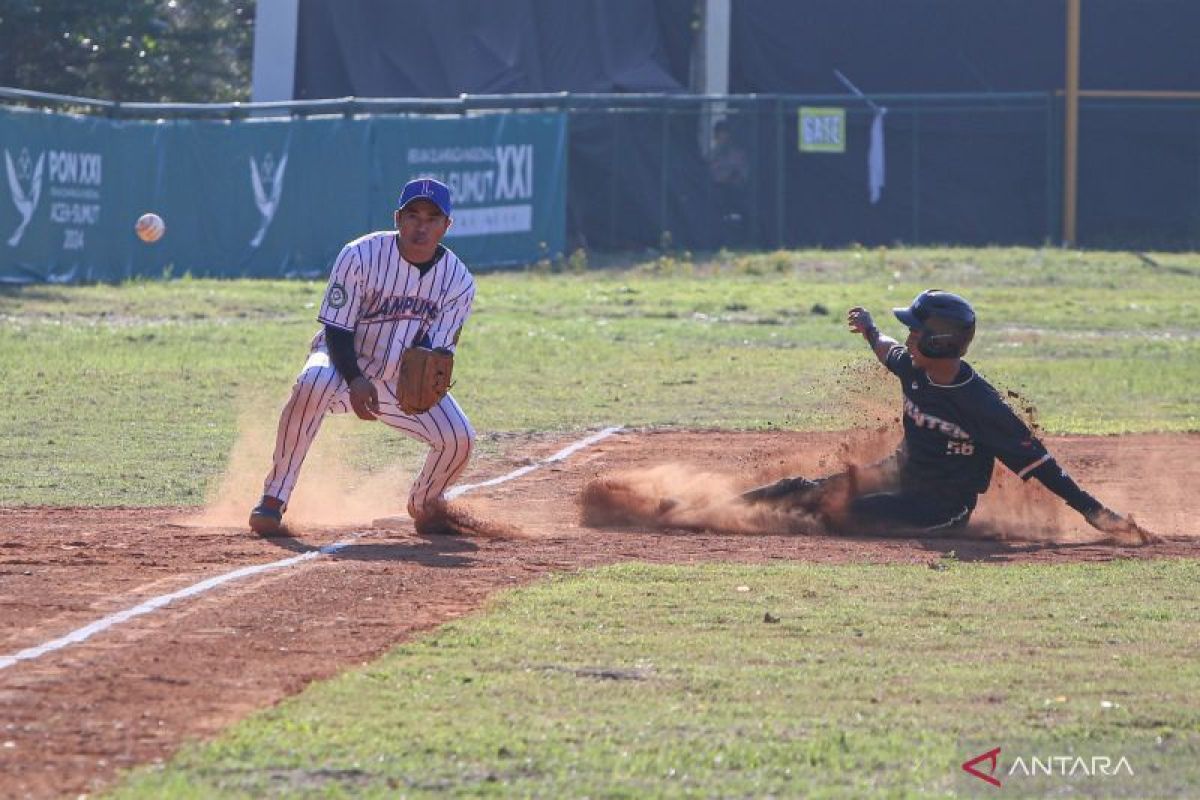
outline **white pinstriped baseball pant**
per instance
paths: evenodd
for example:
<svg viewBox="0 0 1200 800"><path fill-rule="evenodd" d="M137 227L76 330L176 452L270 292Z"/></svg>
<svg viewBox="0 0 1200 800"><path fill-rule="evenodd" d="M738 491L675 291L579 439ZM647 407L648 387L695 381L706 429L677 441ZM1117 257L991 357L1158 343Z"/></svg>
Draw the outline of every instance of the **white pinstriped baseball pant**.
<svg viewBox="0 0 1200 800"><path fill-rule="evenodd" d="M348 386L331 363L327 353L319 351L311 354L299 376L280 417L272 468L264 482L264 494L277 498L286 503L297 481L302 464L326 414L352 412ZM380 406L379 420L407 435L429 445L430 449L422 468L413 482L409 497L412 506L419 512L429 501L438 499L466 467L472 451L475 434L466 416L451 395L447 394L440 403L425 413L413 416L401 411L391 387L375 380Z"/></svg>

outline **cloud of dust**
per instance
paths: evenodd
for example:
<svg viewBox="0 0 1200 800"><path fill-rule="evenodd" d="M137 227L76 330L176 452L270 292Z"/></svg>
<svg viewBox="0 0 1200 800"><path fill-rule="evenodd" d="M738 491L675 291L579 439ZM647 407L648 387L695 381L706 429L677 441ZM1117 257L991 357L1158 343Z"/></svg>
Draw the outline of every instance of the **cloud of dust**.
<svg viewBox="0 0 1200 800"><path fill-rule="evenodd" d="M702 471L694 465L669 463L643 469L621 471L598 477L585 485L579 499L583 524L593 527L644 527L718 531L741 534L806 534L829 533L821 518L797 508L778 508L766 504L746 505L737 498L742 491L786 477L803 476L815 478L845 471L849 466L870 463L883 458L894 449L899 435L893 424L828 434L828 444L792 452L761 454L762 465L751 474L751 479Z"/></svg>
<svg viewBox="0 0 1200 800"><path fill-rule="evenodd" d="M731 476L699 471L695 466L671 463L644 469L616 472L591 480L581 492L580 503L583 524L596 528L627 527L713 531L737 534L834 534L820 517L798 509L742 504L737 497L744 488ZM1081 532L1079 525L1068 525L1069 517L1077 515L1043 487L1025 484L1013 475L999 475L967 529L954 532L955 537L1030 543L1077 543L1097 539L1095 533ZM821 472L794 470L772 475L761 483L786 476L826 474ZM809 455L792 462L802 464L818 457Z"/></svg>
<svg viewBox="0 0 1200 800"><path fill-rule="evenodd" d="M1111 508L1129 515L1156 533L1174 538L1200 538L1200 528L1197 524L1196 486L1200 479L1200 462L1194 456L1200 449L1200 438L1193 434L1165 434L1161 436L1114 436L1110 463L1104 476L1087 488Z"/></svg>
<svg viewBox="0 0 1200 800"><path fill-rule="evenodd" d="M698 471L695 467L678 463L669 463L650 468L618 472L591 480L583 489L580 500L583 523L591 527L637 526L697 530L718 530L723 532L743 534L787 533L820 533L823 529L820 520L799 510L787 511L763 505L748 506L738 501L739 490L731 477Z"/></svg>
<svg viewBox="0 0 1200 800"><path fill-rule="evenodd" d="M1090 528L1082 517L1036 480L1023 481L1001 465L997 465L988 491L982 496L965 534L974 538L993 539L1007 542L1060 544L1084 542L1098 538L1098 533Z"/></svg>
<svg viewBox="0 0 1200 800"><path fill-rule="evenodd" d="M298 483L289 501L286 519L291 526L327 526L368 525L375 519L390 516L406 516L407 493L418 465L396 463L364 475L348 466L344 455L350 448L349 424L368 424L378 426L378 435L396 438L399 448L410 444L408 439L379 422L366 423L330 415L325 419L320 432L304 463ZM264 408L254 405L239 414L238 435L231 451L225 472L210 493L204 510L181 523L207 527L246 526L251 509L261 497L263 482L271 466L277 422L276 408L268 417ZM424 458L424 444L410 443L421 449L420 458Z"/></svg>
<svg viewBox="0 0 1200 800"><path fill-rule="evenodd" d="M830 436L828 445L793 453L764 455L764 466L753 473L754 479L705 471L692 464L669 463L643 469L619 471L595 478L584 487L579 499L583 524L593 527L631 527L724 532L738 534L832 534L821 518L798 509L774 508L767 505L748 506L738 501L738 494L753 485L761 485L786 476L819 477L876 461L893 450L898 433L883 426L877 429L844 432ZM989 491L983 496L968 528L952 532L951 537L1034 544L1083 544L1104 542L1107 537L1091 528L1083 518L1037 481L1023 481L1003 467L997 467ZM1125 505L1126 499L1150 510L1156 502L1172 508L1186 508L1180 483L1165 481L1148 488L1137 480L1120 479L1107 467L1096 476L1076 474L1082 484L1112 508L1138 518L1138 508ZM1116 464L1133 466L1132 476L1140 474L1138 465L1160 462L1175 456L1134 442L1116 447ZM860 471L859 492L873 491L871 470ZM1134 488L1142 494L1140 501L1133 495ZM1178 464L1161 464L1174 470Z"/></svg>
<svg viewBox="0 0 1200 800"><path fill-rule="evenodd" d="M829 442L823 446L777 455L756 472L751 485L761 485L785 477L803 476L810 478L818 478L845 471L850 466L863 466L879 461L894 452L903 433L893 424L882 424L875 427L842 431L828 434Z"/></svg>
<svg viewBox="0 0 1200 800"><path fill-rule="evenodd" d="M1190 495L1195 481L1182 476L1200 473L1188 448L1161 445L1155 436L1115 436L1098 439L1091 452L1073 459L1059 454L1058 458L1080 485L1111 509L1130 518L1155 534L1176 538L1200 536L1192 523L1194 501ZM981 529L1003 540L1055 543L1099 542L1105 540L1105 535L1091 528L1083 518L1035 480L1024 482L999 466L994 473L992 486L983 498L975 518Z"/></svg>

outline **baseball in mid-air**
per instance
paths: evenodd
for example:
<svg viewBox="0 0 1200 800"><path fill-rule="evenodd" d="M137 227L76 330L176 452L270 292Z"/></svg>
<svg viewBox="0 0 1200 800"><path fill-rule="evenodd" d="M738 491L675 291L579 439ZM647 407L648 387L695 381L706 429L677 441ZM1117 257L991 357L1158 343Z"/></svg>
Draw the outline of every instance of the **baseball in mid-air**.
<svg viewBox="0 0 1200 800"><path fill-rule="evenodd" d="M161 217L154 213L146 213L139 217L135 225L135 231L138 237L144 242L151 243L158 241L165 233L165 223Z"/></svg>

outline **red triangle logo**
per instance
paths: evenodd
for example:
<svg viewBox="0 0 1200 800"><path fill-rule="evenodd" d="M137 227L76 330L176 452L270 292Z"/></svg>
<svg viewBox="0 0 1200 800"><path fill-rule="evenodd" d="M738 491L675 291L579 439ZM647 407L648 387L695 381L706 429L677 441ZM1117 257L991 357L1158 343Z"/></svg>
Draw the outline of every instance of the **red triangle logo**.
<svg viewBox="0 0 1200 800"><path fill-rule="evenodd" d="M998 767L998 756L1001 751L1001 747L996 747L965 762L960 766L964 771L996 787L1001 787L1001 782L994 775ZM990 762L990 767L987 773L981 772L975 766L984 761Z"/></svg>

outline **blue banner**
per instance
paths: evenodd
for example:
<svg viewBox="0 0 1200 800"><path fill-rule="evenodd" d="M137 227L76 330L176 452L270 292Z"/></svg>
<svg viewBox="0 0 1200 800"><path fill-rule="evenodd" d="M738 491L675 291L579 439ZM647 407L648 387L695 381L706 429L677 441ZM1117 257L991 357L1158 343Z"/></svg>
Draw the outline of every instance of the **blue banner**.
<svg viewBox="0 0 1200 800"><path fill-rule="evenodd" d="M428 174L449 184L456 211L446 243L474 268L528 262L561 256L565 241L566 117L562 114L497 114L471 117L254 119L234 121L126 121L0 108L0 158L4 160L0 207L0 282L78 282L173 274L275 277L324 274L343 243L366 232L390 227L400 187L407 179ZM134 235L134 221L146 211L162 216L167 232L159 242L145 244Z"/></svg>
<svg viewBox="0 0 1200 800"><path fill-rule="evenodd" d="M371 173L379 178L379 193L371 201L378 227L390 226L389 208L394 208L396 189L412 177L431 176L449 185L454 204L453 223L445 241L466 263L509 264L560 256L564 248L567 132L563 116L538 114L493 114L465 119L377 119L374 125L377 159Z"/></svg>

